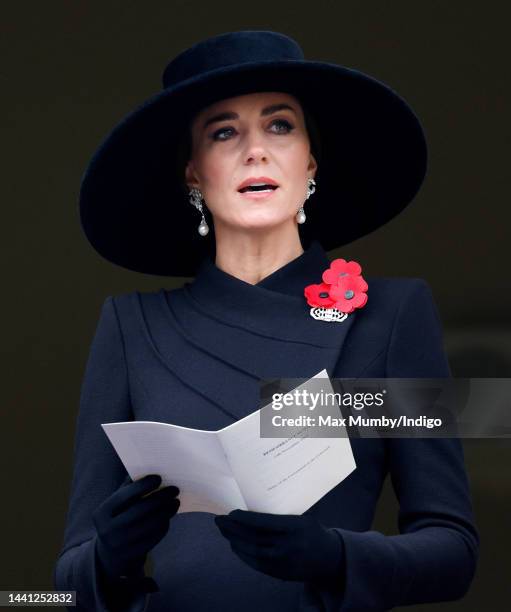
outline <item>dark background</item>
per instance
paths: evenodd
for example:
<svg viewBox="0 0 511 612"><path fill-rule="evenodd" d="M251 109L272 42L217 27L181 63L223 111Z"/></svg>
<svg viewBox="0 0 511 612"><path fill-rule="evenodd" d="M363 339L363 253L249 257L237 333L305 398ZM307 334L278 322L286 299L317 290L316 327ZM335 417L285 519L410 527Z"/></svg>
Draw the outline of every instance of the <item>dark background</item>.
<svg viewBox="0 0 511 612"><path fill-rule="evenodd" d="M101 305L108 294L180 285L184 279L145 276L112 266L93 251L80 231L77 202L81 174L100 141L127 113L159 89L164 65L184 48L208 36L239 29L272 29L288 34L300 42L307 58L336 62L365 72L388 84L410 103L424 126L429 144L429 169L424 185L411 205L383 229L329 254L362 262L364 276L420 276L430 283L443 323L445 342L454 376L507 377L511 375L511 298L507 244L510 223L509 177L509 20L505 2L430 1L299 2L117 2L105 1L3 2L1 24L3 150L1 192L5 272L3 356L2 473L0 589L52 589L52 571L61 546L71 478L75 422L82 375ZM480 564L469 594L462 601L415 607L419 610L502 610L509 606L509 518L511 514L510 441L503 439L466 439L464 445L477 522L482 536ZM387 481L374 528L388 534L397 532L397 503Z"/></svg>

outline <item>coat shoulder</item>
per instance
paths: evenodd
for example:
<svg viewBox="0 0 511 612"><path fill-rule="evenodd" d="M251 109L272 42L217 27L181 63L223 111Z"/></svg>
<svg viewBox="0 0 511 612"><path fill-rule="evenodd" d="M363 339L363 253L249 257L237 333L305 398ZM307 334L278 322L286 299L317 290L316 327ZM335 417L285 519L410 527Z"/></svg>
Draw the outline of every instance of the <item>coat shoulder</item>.
<svg viewBox="0 0 511 612"><path fill-rule="evenodd" d="M425 285L429 286L425 279L417 277L401 277L379 276L368 277L364 276L364 277L370 288L374 288L376 290L380 290L406 291L416 286Z"/></svg>
<svg viewBox="0 0 511 612"><path fill-rule="evenodd" d="M150 302L157 299L160 293L167 291L171 292L176 290L179 288L167 290L163 288L151 290L133 290L115 294L108 296L107 299L112 299L116 306L124 307L129 304L133 304L136 300L142 303Z"/></svg>
<svg viewBox="0 0 511 612"><path fill-rule="evenodd" d="M426 280L418 277L399 277L379 276L377 277L364 277L368 285L367 293L368 297L367 306L373 308L380 310L383 308L385 312L389 313L394 312L405 299L410 295L416 291L425 291L431 294L431 290Z"/></svg>

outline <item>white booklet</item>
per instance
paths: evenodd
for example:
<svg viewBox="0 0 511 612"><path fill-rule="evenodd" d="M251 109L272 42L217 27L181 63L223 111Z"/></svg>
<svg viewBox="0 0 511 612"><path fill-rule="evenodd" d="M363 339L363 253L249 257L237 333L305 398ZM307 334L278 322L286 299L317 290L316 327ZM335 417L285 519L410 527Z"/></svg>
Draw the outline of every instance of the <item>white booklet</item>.
<svg viewBox="0 0 511 612"><path fill-rule="evenodd" d="M272 438L260 436L260 411L270 408L270 404L217 431L200 430L166 423L149 421L133 421L101 424L133 481L149 474L158 474L163 478L160 487L174 485L179 488L180 506L177 512L204 512L223 514L238 509L278 514L301 514L347 477L356 467L349 437L344 433L339 437L307 437L306 431L301 437ZM334 393L325 368L312 378L325 378L325 391ZM307 388L307 381L296 389Z"/></svg>

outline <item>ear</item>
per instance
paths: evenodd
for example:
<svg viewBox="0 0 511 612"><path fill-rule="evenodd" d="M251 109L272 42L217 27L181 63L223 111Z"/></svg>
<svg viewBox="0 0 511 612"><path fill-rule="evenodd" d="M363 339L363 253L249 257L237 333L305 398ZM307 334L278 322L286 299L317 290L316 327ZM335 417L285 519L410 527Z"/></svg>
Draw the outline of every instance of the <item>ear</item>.
<svg viewBox="0 0 511 612"><path fill-rule="evenodd" d="M317 161L312 153L310 153L310 158L309 163L307 169L309 171L313 171L311 178L314 178L316 172L318 167Z"/></svg>
<svg viewBox="0 0 511 612"><path fill-rule="evenodd" d="M190 188L195 187L199 187L199 183L195 169L195 166L193 160L189 160L186 166L185 171L185 180L187 184Z"/></svg>

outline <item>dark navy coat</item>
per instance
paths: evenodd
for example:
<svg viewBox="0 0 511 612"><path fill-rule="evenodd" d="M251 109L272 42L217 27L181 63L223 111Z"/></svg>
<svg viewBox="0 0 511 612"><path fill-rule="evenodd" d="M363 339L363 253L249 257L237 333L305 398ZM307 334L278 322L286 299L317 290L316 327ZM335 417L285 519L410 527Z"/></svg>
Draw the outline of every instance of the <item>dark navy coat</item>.
<svg viewBox="0 0 511 612"><path fill-rule="evenodd" d="M305 285L321 282L321 275L331 262L317 240L304 253L253 286L219 269L211 259L204 260L194 280L178 289L128 293L105 298L85 371L77 422L73 481L62 550L55 567L55 589L77 590L78 610L107 610L97 578L93 510L121 484L127 474L100 424L134 419L167 422L198 429L219 430L259 408L259 378L310 377L325 367L330 377L447 377L451 374L443 347L441 324L429 285L420 278L367 278L367 305L351 313L344 322L318 321L311 317L303 292ZM463 598L472 580L478 559L479 535L475 525L461 442L458 438L355 438L351 440L357 468L310 509L325 526L336 528L345 543L346 573L328 588L306 583L283 581L257 571L237 558L213 521L214 514L197 512L174 515L165 538L151 552L155 578L160 590L134 600L132 610L192 612L363 611L383 610L402 605ZM370 528L385 477L389 475L399 503L398 535L385 535Z"/></svg>

